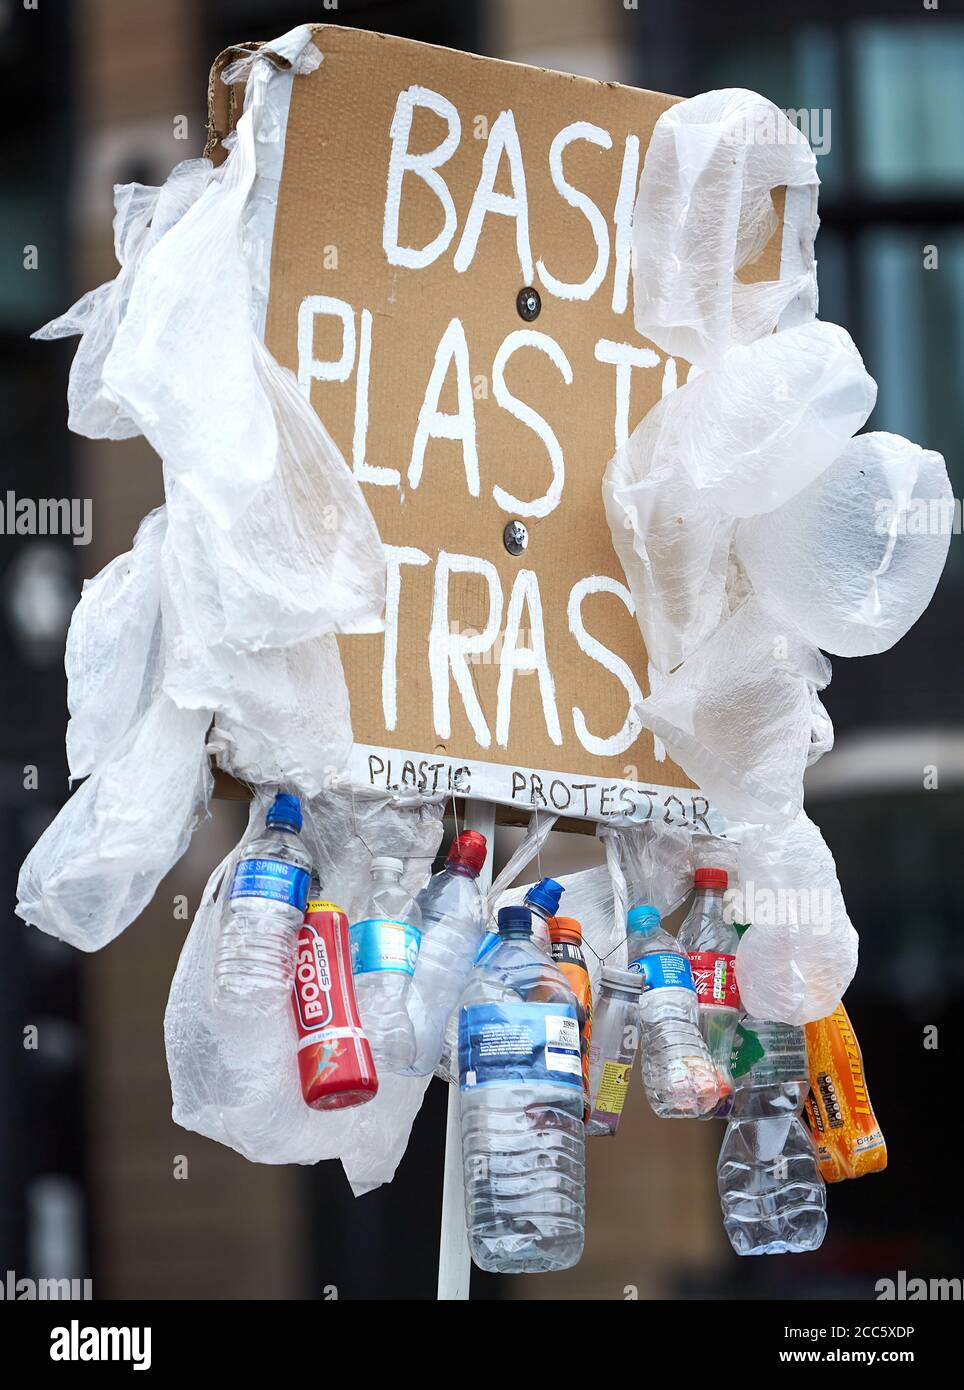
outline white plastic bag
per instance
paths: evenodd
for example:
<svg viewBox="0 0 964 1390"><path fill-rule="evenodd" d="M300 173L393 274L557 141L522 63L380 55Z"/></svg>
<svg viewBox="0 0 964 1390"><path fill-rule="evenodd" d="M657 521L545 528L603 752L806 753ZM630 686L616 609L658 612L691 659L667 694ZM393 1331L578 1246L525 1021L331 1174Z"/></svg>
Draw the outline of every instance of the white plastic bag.
<svg viewBox="0 0 964 1390"><path fill-rule="evenodd" d="M17 915L49 934L88 952L99 949L132 923L151 900L161 880L185 852L196 822L209 800L212 781L204 745L210 712L180 710L160 692L147 710L69 800L26 857L18 882Z"/></svg>
<svg viewBox="0 0 964 1390"><path fill-rule="evenodd" d="M167 474L190 495L176 503L169 488L169 530L176 546L191 544L182 534L192 527L215 575L222 627L215 637L243 649L289 645L331 632L378 631L382 625L385 589L384 554L374 521L356 480L292 376L273 359L259 339L244 237L245 213L258 168L259 142L280 140L281 130L260 118L273 69L266 58L254 64L248 84L247 103L231 153L194 205L145 255L103 370L106 385L162 457Z"/></svg>
<svg viewBox="0 0 964 1390"><path fill-rule="evenodd" d="M221 768L252 784L285 784L307 796L317 795L341 773L352 742L349 699L336 638L327 634L293 646L237 652L225 643L210 644L205 626L205 614L219 610L214 573L201 547L184 542L194 533L183 528L177 536L168 533L161 556L164 651L163 689L182 708L214 710L216 719L210 745Z"/></svg>
<svg viewBox="0 0 964 1390"><path fill-rule="evenodd" d="M160 676L160 551L167 523L163 506L149 513L140 524L131 550L114 559L93 579L85 582L67 634L65 658L68 707L71 715L66 734L67 757L72 779L90 774L146 709L154 695Z"/></svg>
<svg viewBox="0 0 964 1390"><path fill-rule="evenodd" d="M815 711L812 695L830 681L830 663L784 620L773 617L754 596L720 627L716 634L660 685L659 689L637 708L641 722L661 739L669 753L724 815L738 821L765 823L781 817L793 818L802 810L803 778L813 741ZM818 738L826 737L825 722L819 721Z"/></svg>
<svg viewBox="0 0 964 1390"><path fill-rule="evenodd" d="M888 650L915 623L931 599L948 555L954 500L943 457L890 433L867 433L852 440L826 472L773 513L742 522L735 537L737 550L755 589L775 612L780 612L819 647L842 656L858 656Z"/></svg>
<svg viewBox="0 0 964 1390"><path fill-rule="evenodd" d="M735 522L703 497L680 466L671 448L661 448L662 427L666 417L665 400L647 415L625 446L612 459L603 478L603 500L614 546L633 598L635 613L653 670L666 675L713 634L725 615L728 560Z"/></svg>
<svg viewBox="0 0 964 1390"><path fill-rule="evenodd" d="M123 439L137 435L141 430L104 387L103 366L126 308L141 260L148 250L183 214L200 195L213 173L211 161L199 158L177 164L161 188L132 184L114 186L114 247L120 269L115 279L86 294L69 310L30 336L38 341L82 334L71 368L68 389L68 427L76 433L93 438Z"/></svg>
<svg viewBox="0 0 964 1390"><path fill-rule="evenodd" d="M657 672L666 674L695 651L714 632L729 609L734 572L731 551L736 518L772 512L827 469L871 410L877 391L847 333L833 325L815 322L783 331L746 347L734 347L718 366L665 397L647 415L609 465L603 479L603 499L613 541L629 585L650 662Z"/></svg>
<svg viewBox="0 0 964 1390"><path fill-rule="evenodd" d="M242 1018L220 1008L213 988L215 954L233 868L247 840L261 834L271 791L262 788L252 805L248 828L237 850L213 873L177 964L165 1018L165 1036L176 1123L230 1146L255 1162L312 1164L327 1158L340 1158L357 1194L392 1179L430 1079L380 1075L378 1093L368 1104L337 1112L312 1111L301 1095L296 1056L297 1035L291 1008L256 1018ZM405 885L415 893L427 879L442 835L442 799L404 801L331 793L304 804L303 837L319 873L325 897L337 902L353 920L355 904L364 893L373 854L391 852L405 861Z"/></svg>
<svg viewBox="0 0 964 1390"><path fill-rule="evenodd" d="M752 922L742 938L735 961L743 1007L752 1015L800 1026L831 1014L848 987L857 967L858 938L847 914L832 854L818 829L802 812L795 820L771 827L751 826L741 835L739 887L744 902L735 905L738 920Z"/></svg>
<svg viewBox="0 0 964 1390"><path fill-rule="evenodd" d="M815 312L816 290L813 243L817 227L816 196L818 181L814 156L805 137L775 105L757 94L740 88L708 92L670 107L656 122L642 171L633 218L634 312L637 331L667 353L709 369L735 344L747 344L771 332L785 307L795 298L802 300L804 317ZM779 226L770 193L783 186L799 194L788 193L796 234L795 273L778 280L746 285L737 273L756 260Z"/></svg>

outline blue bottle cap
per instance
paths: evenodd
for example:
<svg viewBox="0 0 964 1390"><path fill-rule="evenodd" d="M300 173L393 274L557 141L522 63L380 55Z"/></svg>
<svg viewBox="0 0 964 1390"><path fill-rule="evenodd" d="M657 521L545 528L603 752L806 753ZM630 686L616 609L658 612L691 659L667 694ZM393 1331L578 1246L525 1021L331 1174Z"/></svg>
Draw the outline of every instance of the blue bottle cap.
<svg viewBox="0 0 964 1390"><path fill-rule="evenodd" d="M651 905L642 904L634 907L629 911L627 920L628 932L640 934L650 933L660 927L661 915L658 909Z"/></svg>
<svg viewBox="0 0 964 1390"><path fill-rule="evenodd" d="M497 921L500 935L531 935L532 927L532 919L530 910L526 907L521 905L503 907L499 910Z"/></svg>
<svg viewBox="0 0 964 1390"><path fill-rule="evenodd" d="M279 826L299 832L304 824L299 799L296 795L279 793L276 797L266 816L266 823L268 827Z"/></svg>
<svg viewBox="0 0 964 1390"><path fill-rule="evenodd" d="M540 910L550 917L555 916L558 910L562 895L565 890L563 885L551 878L542 878L527 894L525 901L533 907Z"/></svg>

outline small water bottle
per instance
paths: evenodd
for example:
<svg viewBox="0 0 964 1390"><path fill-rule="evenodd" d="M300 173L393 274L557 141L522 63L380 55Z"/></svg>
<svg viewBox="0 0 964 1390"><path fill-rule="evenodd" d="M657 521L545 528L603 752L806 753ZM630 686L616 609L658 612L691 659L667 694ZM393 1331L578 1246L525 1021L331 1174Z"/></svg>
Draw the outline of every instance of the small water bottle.
<svg viewBox="0 0 964 1390"><path fill-rule="evenodd" d="M530 910L520 906L499 911L499 943L471 973L459 1009L459 1085L467 1232L473 1260L481 1268L498 1273L546 1272L570 1267L580 1259L584 1242L585 1180L582 1068L576 1002L561 972L533 942Z"/></svg>
<svg viewBox="0 0 964 1390"><path fill-rule="evenodd" d="M643 982L641 974L634 971L605 966L602 971L598 998L594 1014L589 1056L590 1115L586 1133L591 1136L612 1135L616 1133L624 1105L632 1069L638 1049L640 1036L639 1003Z"/></svg>
<svg viewBox="0 0 964 1390"><path fill-rule="evenodd" d="M358 1008L377 1069L396 1073L411 1067L415 1059L416 1043L413 1025L406 1006L421 942L421 916L418 906L400 881L404 866L402 859L380 855L371 861L371 886L360 918L350 929L353 974Z"/></svg>
<svg viewBox="0 0 964 1390"><path fill-rule="evenodd" d="M311 861L300 837L303 820L298 796L279 793L266 814L266 833L248 844L235 870L230 889L228 908L215 958L215 989L219 1002L233 1011L265 1013L287 1006L292 992L296 937L302 922L309 886Z"/></svg>
<svg viewBox="0 0 964 1390"><path fill-rule="evenodd" d="M809 1086L805 1035L803 1029L782 1023L746 1018L740 1026L746 1040L754 1046L745 1050L753 1060L746 1071L735 1076L734 1102L718 1160L717 1173L724 1228L737 1255L803 1253L819 1248L827 1228L825 1183L819 1173L813 1142L800 1116ZM739 1060L733 1071L740 1072Z"/></svg>
<svg viewBox="0 0 964 1390"><path fill-rule="evenodd" d="M634 906L628 915L628 951L631 969L641 974L643 982L640 1003L642 1074L647 1097L655 1113L666 1118L697 1118L711 1113L720 1101L718 1077L699 1028L696 995L689 959L671 935L661 928L659 910L649 905Z"/></svg>

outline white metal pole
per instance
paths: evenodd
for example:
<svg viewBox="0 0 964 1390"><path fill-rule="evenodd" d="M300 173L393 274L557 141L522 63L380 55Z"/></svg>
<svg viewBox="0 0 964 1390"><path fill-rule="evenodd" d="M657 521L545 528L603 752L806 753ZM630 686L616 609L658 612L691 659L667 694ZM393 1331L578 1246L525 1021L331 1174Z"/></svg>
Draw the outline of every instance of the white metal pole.
<svg viewBox="0 0 964 1390"><path fill-rule="evenodd" d="M450 1084L448 1097L439 1254L438 1300L469 1300L471 1261L466 1232L458 1087ZM484 895L491 886L495 840L495 804L468 799L465 804L464 822L459 829L475 830L485 835L487 843L486 861L478 878Z"/></svg>

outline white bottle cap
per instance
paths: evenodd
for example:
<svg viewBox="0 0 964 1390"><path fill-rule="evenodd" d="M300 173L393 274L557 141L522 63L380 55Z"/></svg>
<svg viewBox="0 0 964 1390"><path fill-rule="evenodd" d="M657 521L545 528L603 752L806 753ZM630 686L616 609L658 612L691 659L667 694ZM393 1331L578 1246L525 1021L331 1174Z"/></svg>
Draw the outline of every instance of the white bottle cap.
<svg viewBox="0 0 964 1390"><path fill-rule="evenodd" d="M386 856L377 856L372 860L371 869L373 873L380 870L385 870L399 874L404 870L404 862L396 857Z"/></svg>

